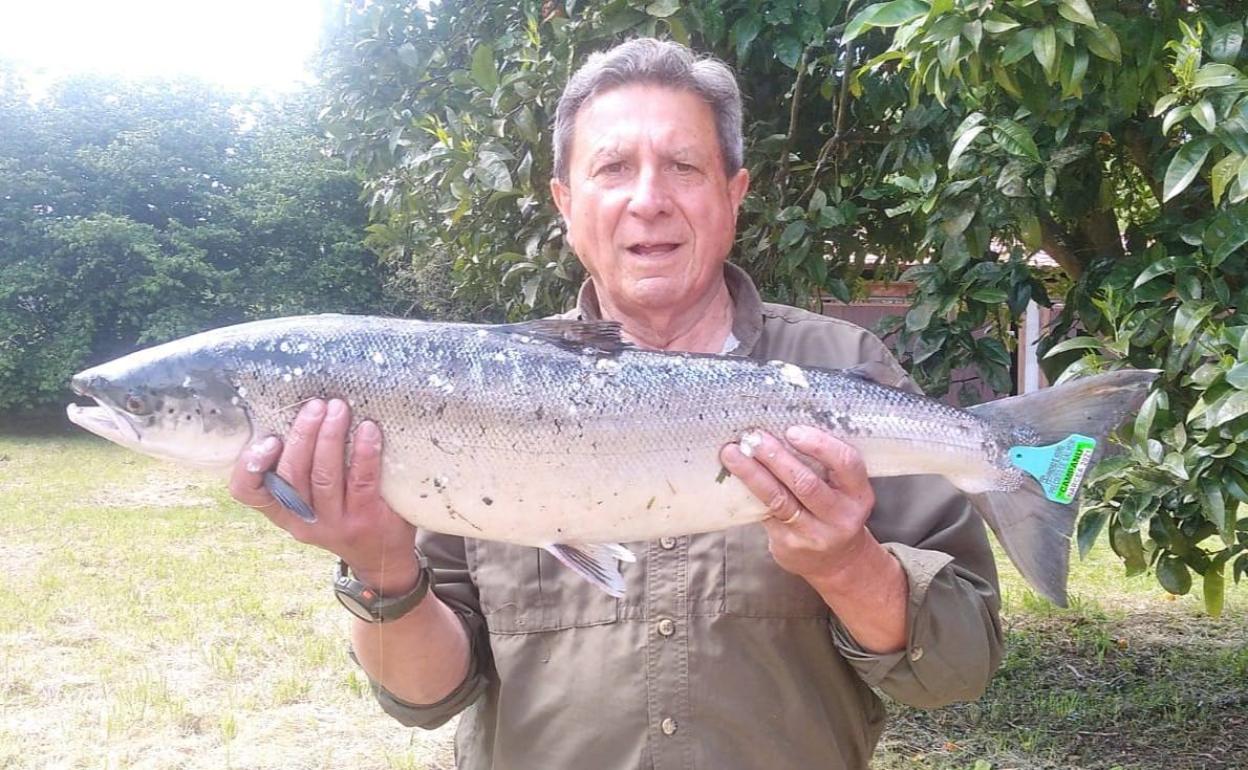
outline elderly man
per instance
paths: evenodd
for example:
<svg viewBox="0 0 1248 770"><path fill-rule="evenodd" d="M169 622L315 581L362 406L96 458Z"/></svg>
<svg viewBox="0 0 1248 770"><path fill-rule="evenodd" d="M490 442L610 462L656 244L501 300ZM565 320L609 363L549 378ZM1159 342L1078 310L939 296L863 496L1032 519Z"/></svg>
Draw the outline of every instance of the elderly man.
<svg viewBox="0 0 1248 770"><path fill-rule="evenodd" d="M772 517L759 525L629 546L640 558L625 571L627 595L613 599L536 549L416 531L391 511L377 493L381 436L370 422L358 426L349 468L343 462L350 415L341 400L308 403L284 446L274 437L243 455L231 485L236 498L263 511L299 540L333 550L351 568L361 618L353 627L353 649L384 708L404 724L434 727L459 714L458 765L464 769L866 768L883 726L884 712L872 686L907 704L933 706L981 694L1002 653L995 570L983 527L952 487L937 478L887 479L871 485L855 450L813 427L768 437L748 456L730 444L720 459L768 508ZM750 278L727 261L749 179L743 164L740 97L731 70L675 44L638 39L592 57L568 84L556 112L553 197L566 223L568 241L590 274L569 317L617 320L632 343L654 349L729 354L833 368L880 361L894 372L894 384L913 388L879 340L854 325L762 301ZM276 505L261 484L261 471L274 467L313 503L320 520L310 525ZM413 537L437 578L431 582L412 548ZM790 448L817 460L827 473L812 472Z"/></svg>

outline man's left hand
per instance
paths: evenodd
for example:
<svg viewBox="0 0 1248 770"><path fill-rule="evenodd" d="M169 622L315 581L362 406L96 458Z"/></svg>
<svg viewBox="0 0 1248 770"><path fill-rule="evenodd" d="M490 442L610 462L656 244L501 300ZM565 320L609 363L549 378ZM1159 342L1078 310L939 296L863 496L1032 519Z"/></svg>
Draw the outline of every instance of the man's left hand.
<svg viewBox="0 0 1248 770"><path fill-rule="evenodd" d="M770 516L762 522L768 531L770 552L781 567L820 588L843 583L855 572L854 565L866 552L879 547L865 525L874 505L874 496L862 458L855 448L816 428L796 425L785 433L789 445L815 462L813 469L774 436L758 430L750 457L735 443L723 447L720 461L766 506Z"/></svg>

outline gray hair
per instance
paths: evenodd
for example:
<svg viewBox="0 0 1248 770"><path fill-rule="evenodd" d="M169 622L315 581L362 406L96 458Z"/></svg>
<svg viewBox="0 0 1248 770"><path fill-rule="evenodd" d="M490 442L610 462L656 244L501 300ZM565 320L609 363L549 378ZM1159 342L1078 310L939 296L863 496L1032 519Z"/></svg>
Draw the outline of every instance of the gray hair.
<svg viewBox="0 0 1248 770"><path fill-rule="evenodd" d="M593 97L615 88L638 83L651 84L689 92L701 97L712 110L726 173L730 176L742 168L744 160L741 96L733 72L724 62L709 56L699 57L683 44L649 38L639 38L621 44L604 52L595 53L572 75L561 96L556 109L553 140L555 177L567 183L576 118L583 105Z"/></svg>

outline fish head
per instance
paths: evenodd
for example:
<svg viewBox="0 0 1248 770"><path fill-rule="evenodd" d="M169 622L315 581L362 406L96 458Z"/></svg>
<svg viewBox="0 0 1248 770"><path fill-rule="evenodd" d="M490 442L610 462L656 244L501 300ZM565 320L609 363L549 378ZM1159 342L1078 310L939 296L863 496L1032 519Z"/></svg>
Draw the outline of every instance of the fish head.
<svg viewBox="0 0 1248 770"><path fill-rule="evenodd" d="M253 438L252 420L218 358L203 351L171 351L167 345L134 353L81 372L72 378L71 387L76 394L94 399L96 406L69 405L66 416L76 425L127 448L151 456L211 470L227 470Z"/></svg>

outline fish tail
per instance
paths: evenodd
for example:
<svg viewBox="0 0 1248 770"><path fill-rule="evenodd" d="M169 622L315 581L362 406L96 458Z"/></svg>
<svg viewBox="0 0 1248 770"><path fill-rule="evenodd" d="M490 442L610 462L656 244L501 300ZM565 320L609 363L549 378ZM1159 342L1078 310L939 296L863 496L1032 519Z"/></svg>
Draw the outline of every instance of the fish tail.
<svg viewBox="0 0 1248 770"><path fill-rule="evenodd" d="M1066 588L1071 538L1075 525L1082 471L1093 466L1106 452L1109 434L1141 406L1158 374L1154 371L1120 370L1076 380L1036 392L977 405L969 410L998 429L1005 440L1039 448L1080 445L1064 454L1065 470L1059 467L1055 482L1047 490L1012 448L1012 461L1032 475L1025 474L1020 487L1010 491L993 491L969 495L973 505L982 514L1013 563L1038 592L1058 606L1067 606ZM1073 474L1076 463L1081 469Z"/></svg>

